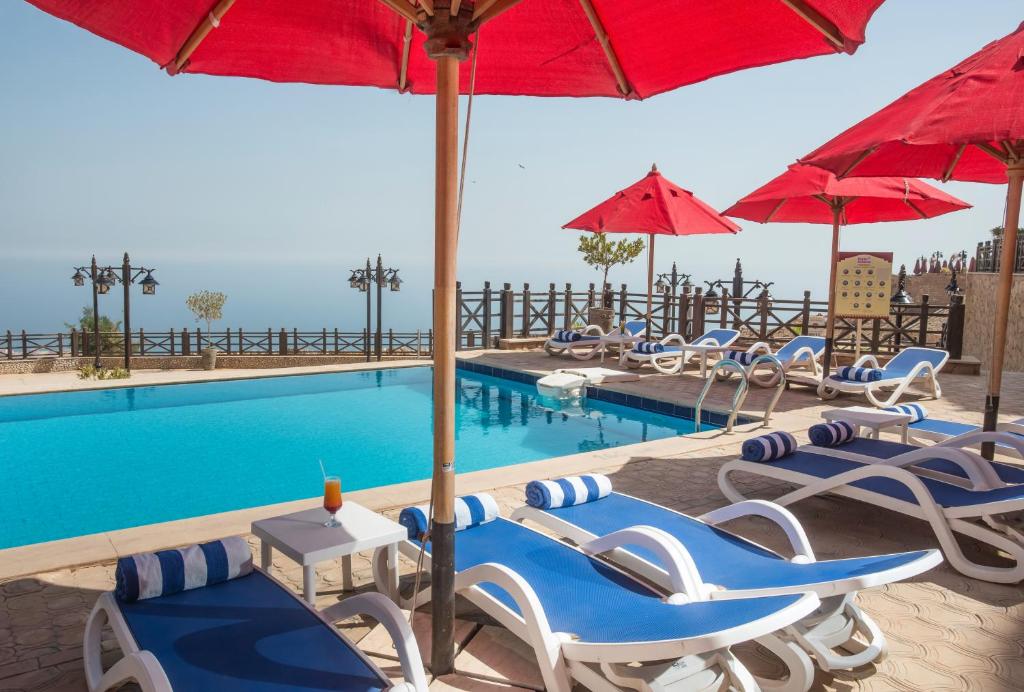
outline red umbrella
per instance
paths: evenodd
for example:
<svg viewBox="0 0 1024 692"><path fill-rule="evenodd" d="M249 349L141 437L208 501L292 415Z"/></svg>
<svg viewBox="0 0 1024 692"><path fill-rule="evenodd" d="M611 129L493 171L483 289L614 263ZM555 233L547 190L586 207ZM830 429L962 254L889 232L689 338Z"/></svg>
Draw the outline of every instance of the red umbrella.
<svg viewBox="0 0 1024 692"><path fill-rule="evenodd" d="M997 421L1022 190L1024 183L1024 23L1013 33L988 45L950 69L929 80L803 158L802 162L822 166L841 176L909 175L952 180L1008 184L1000 273L994 324L992 359L985 408L985 430L994 430ZM986 442L984 452L990 459L994 448Z"/></svg>
<svg viewBox="0 0 1024 692"><path fill-rule="evenodd" d="M171 74L186 72L325 84L363 85L436 95L434 362L433 600L435 609L432 671L438 676L452 669L454 500L455 294L457 231L458 94L461 90L492 94L641 98L739 69L835 52L852 53L864 39L864 27L882 0L753 0L742 3L652 0L640 3L603 0L350 0L346 2L276 0L173 0L29 0L38 7L152 59ZM460 80L460 65L472 53L480 71L475 84ZM482 33L483 50L472 51L471 37L480 46ZM471 69L463 65L462 77L469 78Z"/></svg>
<svg viewBox="0 0 1024 692"><path fill-rule="evenodd" d="M773 222L832 223L832 235L824 374L828 377L834 342L835 280L835 266L839 245L841 225L930 218L972 206L919 180L898 177L837 179L833 173L817 167L794 164L787 171L739 201L722 213L763 223Z"/></svg>
<svg viewBox="0 0 1024 692"><path fill-rule="evenodd" d="M654 239L656 235L686 235L727 233L736 234L742 229L688 191L676 185L662 176L654 164L651 171L642 179L564 225L562 228L584 230L599 233L640 233L648 235L647 336L651 335L651 324L654 258Z"/></svg>

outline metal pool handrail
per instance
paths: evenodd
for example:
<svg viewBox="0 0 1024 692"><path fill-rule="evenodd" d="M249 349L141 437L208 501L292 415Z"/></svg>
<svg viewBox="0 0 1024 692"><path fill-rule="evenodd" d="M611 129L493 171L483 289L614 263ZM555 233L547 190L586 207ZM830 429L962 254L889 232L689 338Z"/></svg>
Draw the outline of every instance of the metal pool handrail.
<svg viewBox="0 0 1024 692"><path fill-rule="evenodd" d="M749 389L749 379L746 368L733 359L721 359L713 365L695 405L695 432L701 432L701 416L704 400L712 385L716 381L718 370L735 370L739 375L739 383L734 393L726 425L726 432L732 432L738 413L744 402ZM768 354L762 354L754 359L749 367L751 373L759 363L773 363L779 374L779 381L776 386L776 390L765 411L763 421L767 423L786 385L786 379L784 367L776 356Z"/></svg>

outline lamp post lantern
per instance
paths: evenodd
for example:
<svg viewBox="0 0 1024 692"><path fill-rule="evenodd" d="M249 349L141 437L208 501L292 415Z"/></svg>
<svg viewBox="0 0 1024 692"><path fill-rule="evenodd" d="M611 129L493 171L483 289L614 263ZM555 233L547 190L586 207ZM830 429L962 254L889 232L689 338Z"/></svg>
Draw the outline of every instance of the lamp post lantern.
<svg viewBox="0 0 1024 692"><path fill-rule="evenodd" d="M366 336L365 353L367 362L371 362L371 354L370 337L372 318L372 303L371 286L376 286L376 298L377 308L374 353L378 361L382 361L382 290L387 285L392 292L399 291L402 280L398 275L398 269L392 268L385 268L379 253L375 267L367 257L365 268L351 270L348 282L350 287L366 293Z"/></svg>
<svg viewBox="0 0 1024 692"><path fill-rule="evenodd" d="M92 296L94 367L100 369L102 345L100 340L99 323L98 296L107 294L119 281L124 287L123 322L124 354L124 368L130 372L131 368L130 286L137 281L141 286L143 295L154 295L159 282L152 276L154 268L132 267L127 251L124 255L119 277L113 266L100 267L93 256L89 266L75 267L75 273L71 278L75 287L82 287L88 279L92 287Z"/></svg>

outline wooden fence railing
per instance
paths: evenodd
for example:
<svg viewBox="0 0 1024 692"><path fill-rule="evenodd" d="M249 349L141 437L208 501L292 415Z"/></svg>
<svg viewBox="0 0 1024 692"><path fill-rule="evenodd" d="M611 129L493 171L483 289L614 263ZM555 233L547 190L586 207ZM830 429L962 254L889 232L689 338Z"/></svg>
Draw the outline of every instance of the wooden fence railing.
<svg viewBox="0 0 1024 692"><path fill-rule="evenodd" d="M294 329L250 331L239 328L205 333L200 329L185 329L160 332L139 329L131 334L131 349L134 356L183 356L198 355L205 346L213 346L226 355L343 355L377 353L376 333L342 332L337 329L314 331L301 331ZM47 357L78 357L96 354L93 332L73 329L68 332L52 334L37 334L7 331L0 336L0 357L8 360ZM433 346L433 331L399 332L388 330L381 333L380 352L384 355L430 356ZM100 355L120 355L124 353L123 332L100 332Z"/></svg>

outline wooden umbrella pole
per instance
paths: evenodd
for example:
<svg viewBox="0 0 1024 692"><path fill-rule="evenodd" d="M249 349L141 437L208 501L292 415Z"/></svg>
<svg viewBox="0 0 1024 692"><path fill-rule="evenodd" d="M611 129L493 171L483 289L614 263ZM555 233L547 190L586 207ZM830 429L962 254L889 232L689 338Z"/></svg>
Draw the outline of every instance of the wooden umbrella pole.
<svg viewBox="0 0 1024 692"><path fill-rule="evenodd" d="M834 317L836 297L835 288L835 277L836 262L839 249L840 220L842 211L842 206L833 204L833 227L830 263L827 316L826 323L826 339L823 368L823 379L830 375L834 346Z"/></svg>
<svg viewBox="0 0 1024 692"><path fill-rule="evenodd" d="M455 410L455 377L456 263L458 230L457 209L459 60L451 55L437 58L435 205L435 262L433 328L435 337L433 360L433 521L431 531L432 553L432 645L431 670L434 675L448 674L453 671L455 487L454 448Z"/></svg>
<svg viewBox="0 0 1024 692"><path fill-rule="evenodd" d="M1011 299L1016 258L1017 240L1022 194L1024 183L1024 162L1012 162L1008 168L1008 185L1000 264L999 283L996 295L996 310L993 335L992 357L989 372L988 391L985 404L984 431L995 430L998 419L1002 374L1004 361L1009 309ZM992 459L994 454L994 444L985 442L982 447L982 453L987 459Z"/></svg>
<svg viewBox="0 0 1024 692"><path fill-rule="evenodd" d="M648 251L647 301L646 308L646 339L650 341L652 332L652 298L653 284L654 262L654 250L655 234L649 234Z"/></svg>

